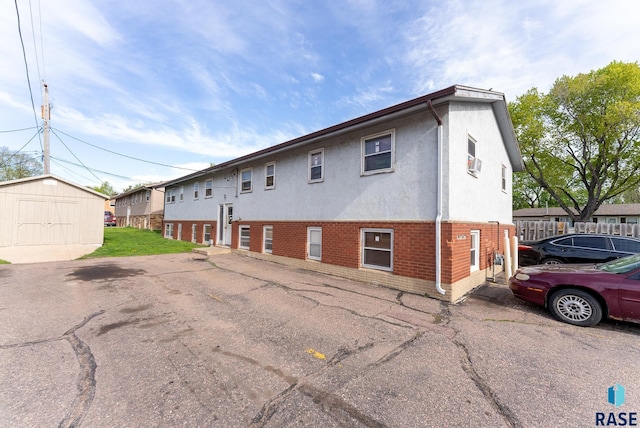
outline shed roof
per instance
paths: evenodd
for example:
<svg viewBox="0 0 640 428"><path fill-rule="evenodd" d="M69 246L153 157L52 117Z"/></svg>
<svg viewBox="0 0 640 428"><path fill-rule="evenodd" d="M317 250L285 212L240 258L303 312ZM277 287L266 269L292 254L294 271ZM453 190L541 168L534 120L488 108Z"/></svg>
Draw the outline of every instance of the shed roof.
<svg viewBox="0 0 640 428"><path fill-rule="evenodd" d="M13 180L8 181L0 182L0 188L14 185L18 185L24 183L35 181L43 181L49 179L63 182L68 185L77 188L86 192L102 198L106 200L110 199L110 197L87 187L80 185L59 177L52 174L46 174L42 175L29 177Z"/></svg>

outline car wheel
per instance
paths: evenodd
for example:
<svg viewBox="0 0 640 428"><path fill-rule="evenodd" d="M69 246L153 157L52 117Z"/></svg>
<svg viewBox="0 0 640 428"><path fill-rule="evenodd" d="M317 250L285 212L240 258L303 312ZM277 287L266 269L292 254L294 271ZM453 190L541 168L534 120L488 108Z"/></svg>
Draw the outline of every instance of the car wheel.
<svg viewBox="0 0 640 428"><path fill-rule="evenodd" d="M601 321L603 313L601 305L592 295L584 291L576 289L564 289L554 293L551 297L549 307L551 312L558 320L579 326L591 326L595 325Z"/></svg>
<svg viewBox="0 0 640 428"><path fill-rule="evenodd" d="M542 260L541 264L549 265L564 264L564 262L558 259L554 258L547 258Z"/></svg>

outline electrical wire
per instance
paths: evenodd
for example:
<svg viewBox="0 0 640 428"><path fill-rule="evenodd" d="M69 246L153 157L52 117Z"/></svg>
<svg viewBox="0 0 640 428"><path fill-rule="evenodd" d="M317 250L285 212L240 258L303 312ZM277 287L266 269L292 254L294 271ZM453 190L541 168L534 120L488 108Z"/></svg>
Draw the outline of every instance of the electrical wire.
<svg viewBox="0 0 640 428"><path fill-rule="evenodd" d="M24 61L27 80L34 117L35 122L37 128L39 125L35 105L33 97L33 93L31 85L26 54L23 37L22 35L19 11L17 0L14 0L16 12L19 36L22 49L23 57ZM44 151L43 145L40 139L40 145L42 150Z"/></svg>
<svg viewBox="0 0 640 428"><path fill-rule="evenodd" d="M64 142L57 134L54 130L52 132L69 152L70 153L71 153L74 158L98 180L101 181L99 177L98 177L93 173L91 169L86 166Z"/></svg>
<svg viewBox="0 0 640 428"><path fill-rule="evenodd" d="M7 166L11 160L21 152L21 150L25 148L36 136L40 134L40 130L38 130L38 132L31 137L22 147L13 153L13 155L8 158L4 161L4 165L2 165L3 168ZM28 129L32 129L34 128L30 128Z"/></svg>
<svg viewBox="0 0 640 428"><path fill-rule="evenodd" d="M38 76L38 80L42 82L42 78L40 73L40 69L38 55L38 50L36 42L35 31L35 29L33 23L33 10L31 2L31 0L29 0L29 10L31 25L32 38L33 38L34 49L36 60L36 64Z"/></svg>
<svg viewBox="0 0 640 428"><path fill-rule="evenodd" d="M133 181L139 183L144 184L144 182L134 178L115 174L105 171L100 170L95 168L90 168L83 164L74 163L74 162L67 160L55 157L50 158L57 161L66 163L71 165L85 168L89 171L93 171L107 175L117 178ZM103 181L98 178L101 182Z"/></svg>
<svg viewBox="0 0 640 428"><path fill-rule="evenodd" d="M69 137L92 147L120 156L134 160L155 165L167 167L189 171L194 172L200 171L199 170L182 167L169 165L160 163L138 158L123 154L107 149L101 147L82 140L66 133L56 128L55 130ZM51 128L52 130L55 128Z"/></svg>
<svg viewBox="0 0 640 428"><path fill-rule="evenodd" d="M0 130L0 133L7 133L18 132L28 130L37 129L40 127L29 127L31 128L26 128L10 130Z"/></svg>

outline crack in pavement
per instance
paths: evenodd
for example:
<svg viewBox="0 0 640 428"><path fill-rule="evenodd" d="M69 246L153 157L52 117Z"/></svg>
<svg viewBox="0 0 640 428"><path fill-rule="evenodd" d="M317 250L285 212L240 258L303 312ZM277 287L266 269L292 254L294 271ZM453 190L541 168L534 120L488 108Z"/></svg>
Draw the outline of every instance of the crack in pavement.
<svg viewBox="0 0 640 428"><path fill-rule="evenodd" d="M94 318L106 312L102 310L86 316L83 321L73 327L63 334L62 338L68 341L72 347L76 355L77 360L80 366L80 372L78 376L77 384L78 392L68 412L63 420L57 425L61 428L70 428L79 426L91 406L95 393L96 382L95 375L97 364L89 346L76 335L76 331L81 328Z"/></svg>
<svg viewBox="0 0 640 428"><path fill-rule="evenodd" d="M518 420L515 415L506 405L502 404L496 395L483 378L479 375L475 369L468 349L466 345L454 339L453 343L461 350L463 355L462 366L463 369L468 376L475 384L499 415L502 416L508 426L515 428L522 427L522 424Z"/></svg>

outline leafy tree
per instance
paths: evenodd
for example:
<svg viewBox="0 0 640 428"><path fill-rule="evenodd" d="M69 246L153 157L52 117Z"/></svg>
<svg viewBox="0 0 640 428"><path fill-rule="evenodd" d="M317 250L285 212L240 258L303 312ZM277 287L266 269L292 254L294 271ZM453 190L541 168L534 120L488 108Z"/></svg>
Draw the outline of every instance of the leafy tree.
<svg viewBox="0 0 640 428"><path fill-rule="evenodd" d="M573 77L565 76L558 78L547 95L533 88L510 104L509 108L516 133L521 146L526 172L550 197L557 205L563 208L574 221L586 221L605 201L610 201L640 185L640 66L636 63L613 62L604 68Z"/></svg>
<svg viewBox="0 0 640 428"><path fill-rule="evenodd" d="M6 181L29 177L35 176L43 174L43 165L34 157L23 153L10 151L7 147L0 147L0 181Z"/></svg>
<svg viewBox="0 0 640 428"><path fill-rule="evenodd" d="M91 189L104 194L108 196L113 196L117 194L117 193L112 186L108 181L104 181L100 186L87 186Z"/></svg>
<svg viewBox="0 0 640 428"><path fill-rule="evenodd" d="M145 184L141 183L137 183L139 184L131 185L130 185L121 192L124 193L141 188L145 186Z"/></svg>

